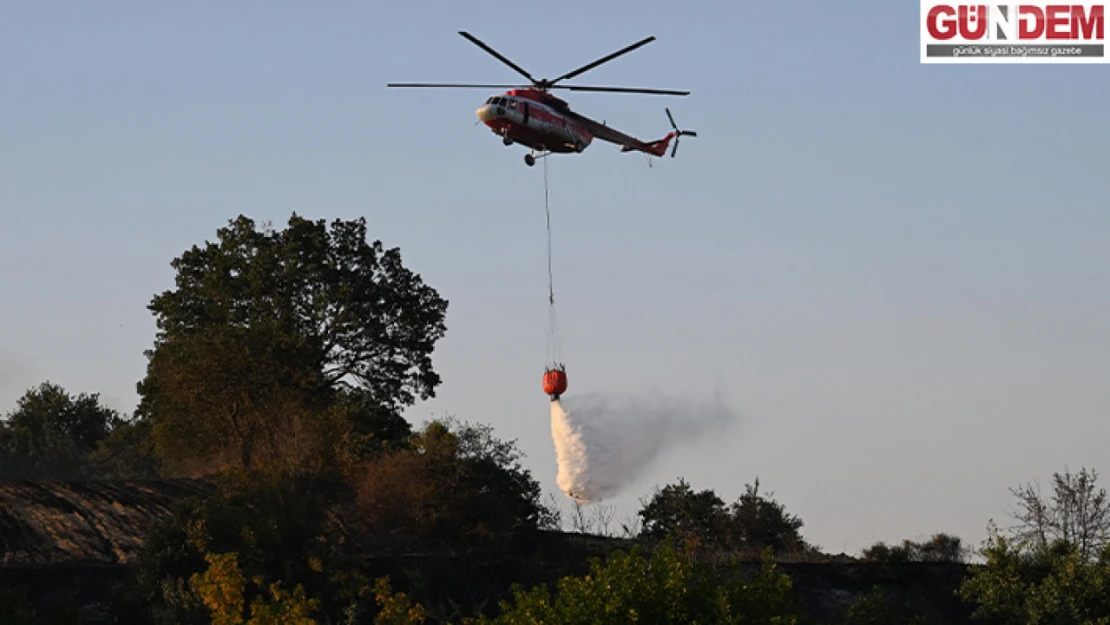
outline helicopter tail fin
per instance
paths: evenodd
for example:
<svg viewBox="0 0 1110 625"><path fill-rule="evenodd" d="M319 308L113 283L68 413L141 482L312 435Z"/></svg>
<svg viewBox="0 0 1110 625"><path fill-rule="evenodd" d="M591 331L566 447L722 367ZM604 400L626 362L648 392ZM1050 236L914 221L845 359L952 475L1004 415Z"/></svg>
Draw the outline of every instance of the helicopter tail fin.
<svg viewBox="0 0 1110 625"><path fill-rule="evenodd" d="M661 139L648 144L650 148L650 153L658 157L664 157L669 146L672 140L677 137L677 133L671 132Z"/></svg>
<svg viewBox="0 0 1110 625"><path fill-rule="evenodd" d="M622 146L622 152L633 151L631 150L639 149L658 157L664 157L670 144L674 139L674 145L671 151L671 157L673 158L677 151L679 136L697 136L696 131L684 130L680 130L674 120L669 109L665 109L669 120L674 130L661 139L645 144L641 144L647 149Z"/></svg>

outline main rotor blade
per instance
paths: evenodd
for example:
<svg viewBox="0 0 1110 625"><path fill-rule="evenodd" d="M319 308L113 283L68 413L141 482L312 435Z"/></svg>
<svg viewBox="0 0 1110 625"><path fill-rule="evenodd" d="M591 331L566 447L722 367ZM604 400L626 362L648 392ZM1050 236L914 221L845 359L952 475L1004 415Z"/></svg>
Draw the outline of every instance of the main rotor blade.
<svg viewBox="0 0 1110 625"><path fill-rule="evenodd" d="M518 89L529 88L528 86L499 84L467 84L445 83L389 83L386 87L436 87L459 88L475 88L498 89Z"/></svg>
<svg viewBox="0 0 1110 625"><path fill-rule="evenodd" d="M664 90L654 89L611 87L605 87L561 85L551 85L550 88L557 89L564 89L576 91L610 92L627 93L637 93L667 95L678 95L682 96L689 95L689 91Z"/></svg>
<svg viewBox="0 0 1110 625"><path fill-rule="evenodd" d="M459 31L459 34L466 38L487 52L525 77L533 83L537 81L526 71L496 51L480 40L465 31Z"/></svg>
<svg viewBox="0 0 1110 625"><path fill-rule="evenodd" d="M573 77L600 65L655 40L654 35L649 37L600 59L579 68L551 81L550 84Z"/></svg>

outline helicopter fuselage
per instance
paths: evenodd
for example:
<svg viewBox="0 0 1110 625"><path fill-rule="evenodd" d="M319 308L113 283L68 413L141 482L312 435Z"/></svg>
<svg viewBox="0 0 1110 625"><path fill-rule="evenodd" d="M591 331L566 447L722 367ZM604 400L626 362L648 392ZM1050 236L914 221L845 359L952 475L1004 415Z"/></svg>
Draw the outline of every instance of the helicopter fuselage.
<svg viewBox="0 0 1110 625"><path fill-rule="evenodd" d="M593 137L584 124L572 118L581 116L561 111L543 101L544 95L529 89L507 91L503 94L490 97L476 112L479 119L496 134L502 137L505 144L519 143L535 150L559 153L581 152L592 143Z"/></svg>

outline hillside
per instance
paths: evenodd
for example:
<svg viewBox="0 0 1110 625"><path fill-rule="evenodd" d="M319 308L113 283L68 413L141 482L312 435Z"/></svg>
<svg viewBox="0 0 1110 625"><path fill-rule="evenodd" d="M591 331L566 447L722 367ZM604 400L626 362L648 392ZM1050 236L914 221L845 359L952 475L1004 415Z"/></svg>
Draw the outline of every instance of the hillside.
<svg viewBox="0 0 1110 625"><path fill-rule="evenodd" d="M190 495L204 494L212 488L205 482L190 480L153 480L145 481L115 480L70 482L56 481L0 480L0 567L11 569L85 565L89 566L122 565L131 561L142 544L148 524L172 514L171 505Z"/></svg>
<svg viewBox="0 0 1110 625"><path fill-rule="evenodd" d="M83 606L90 616L101 610L113 584L123 579L151 523L171 515L174 501L211 491L211 486L202 481L180 480L60 482L0 480L0 587L26 586L39 605L50 606L68 598ZM429 554L367 558L368 567L377 574L391 575L400 585L449 603L459 598L477 603L505 597L513 581L528 585L553 582L563 575L585 573L589 557L602 556L614 549L629 548L631 541L559 532L532 532L520 535L496 553L459 555ZM963 565L943 564L884 565L856 562L800 563L782 562L779 568L793 578L796 590L812 615L825 619L878 584L890 592L900 609L929 616L934 623L967 623L969 610L952 595L964 573Z"/></svg>

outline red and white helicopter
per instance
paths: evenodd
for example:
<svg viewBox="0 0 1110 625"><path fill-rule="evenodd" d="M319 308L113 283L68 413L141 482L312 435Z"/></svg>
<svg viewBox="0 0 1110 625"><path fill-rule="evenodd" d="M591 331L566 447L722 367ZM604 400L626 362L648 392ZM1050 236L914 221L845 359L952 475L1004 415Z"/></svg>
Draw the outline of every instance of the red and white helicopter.
<svg viewBox="0 0 1110 625"><path fill-rule="evenodd" d="M465 31L459 31L461 35L521 74L531 82L529 86L507 85L439 83L389 83L387 87L435 87L509 89L502 94L491 97L477 110L477 118L503 139L506 147L518 142L533 150L523 158L528 166L533 166L537 157L542 158L551 153L579 153L586 149L594 138L620 145L622 152L638 151L662 158L673 139L672 159L676 154L679 136L696 136L696 132L678 129L669 110L665 109L674 130L661 139L649 142L639 140L571 110L565 101L549 94L550 89L585 91L671 95L689 95L689 91L560 85L556 83L573 77L655 40L654 35L552 80L534 78L526 71Z"/></svg>

